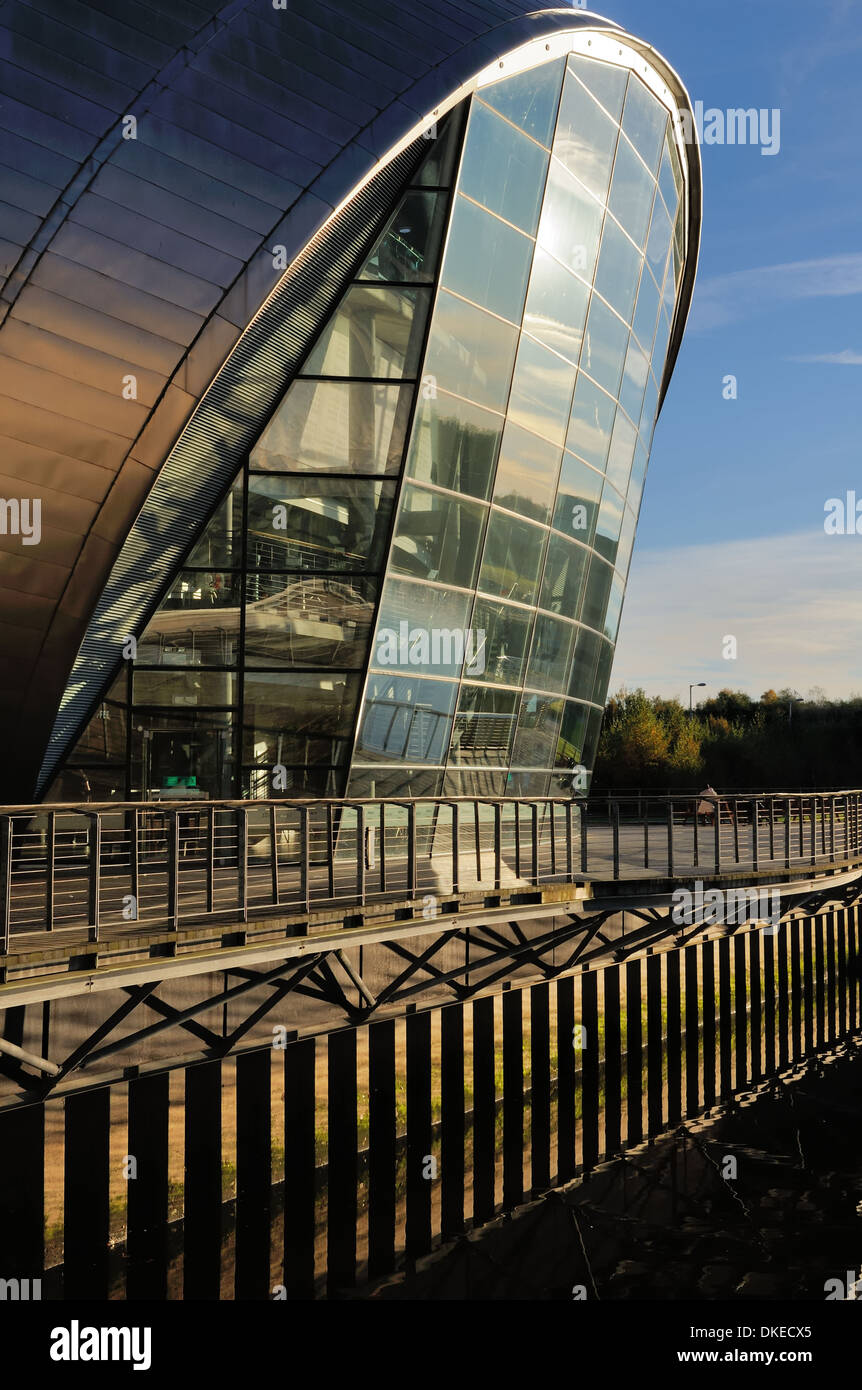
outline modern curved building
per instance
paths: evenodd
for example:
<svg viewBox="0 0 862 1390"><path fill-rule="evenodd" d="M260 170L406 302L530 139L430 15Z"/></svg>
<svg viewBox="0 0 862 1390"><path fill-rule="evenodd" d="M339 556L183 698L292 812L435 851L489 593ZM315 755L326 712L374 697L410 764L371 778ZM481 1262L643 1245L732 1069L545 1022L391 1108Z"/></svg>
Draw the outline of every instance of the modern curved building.
<svg viewBox="0 0 862 1390"><path fill-rule="evenodd" d="M565 785L572 766L593 764L653 432L683 334L696 270L701 208L700 152L684 138L690 102L678 76L647 43L580 9L495 0L375 7L366 0L127 1L40 2L4 10L0 236L5 281L0 300L0 521L0 709L13 736L1 769L2 801L144 799L176 786L206 797L544 795Z"/></svg>

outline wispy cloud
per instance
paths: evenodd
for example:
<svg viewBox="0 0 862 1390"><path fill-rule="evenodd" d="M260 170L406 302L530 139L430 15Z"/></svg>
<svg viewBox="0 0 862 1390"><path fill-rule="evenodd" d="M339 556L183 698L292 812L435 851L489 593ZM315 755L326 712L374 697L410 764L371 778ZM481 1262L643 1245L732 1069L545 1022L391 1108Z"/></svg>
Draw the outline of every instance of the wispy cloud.
<svg viewBox="0 0 862 1390"><path fill-rule="evenodd" d="M853 366L862 366L862 353L849 348L837 352L822 354L793 356L785 360L801 363L818 363Z"/></svg>
<svg viewBox="0 0 862 1390"><path fill-rule="evenodd" d="M862 294L862 253L849 253L821 259L793 262L744 270L702 280L697 284L689 331L706 331L724 326L782 303L819 298L847 297Z"/></svg>
<svg viewBox="0 0 862 1390"><path fill-rule="evenodd" d="M805 533L644 552L635 549L611 685L643 686L649 693L688 697L688 683L705 679L712 694L726 686L743 689L757 697L767 688L795 687L803 693L816 684L835 697L862 690L862 536L829 536L815 529ZM737 659L725 660L721 646L728 635L737 638Z"/></svg>

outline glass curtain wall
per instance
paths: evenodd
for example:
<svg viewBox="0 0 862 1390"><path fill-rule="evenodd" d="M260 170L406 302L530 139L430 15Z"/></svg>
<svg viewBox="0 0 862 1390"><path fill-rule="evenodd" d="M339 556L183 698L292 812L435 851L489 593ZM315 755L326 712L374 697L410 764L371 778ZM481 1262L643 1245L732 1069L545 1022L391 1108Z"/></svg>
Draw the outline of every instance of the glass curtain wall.
<svg viewBox="0 0 862 1390"><path fill-rule="evenodd" d="M666 109L629 70L573 55L483 88L472 101L377 624L348 793L352 795L539 795L568 786L566 769L594 760L682 266L682 173Z"/></svg>

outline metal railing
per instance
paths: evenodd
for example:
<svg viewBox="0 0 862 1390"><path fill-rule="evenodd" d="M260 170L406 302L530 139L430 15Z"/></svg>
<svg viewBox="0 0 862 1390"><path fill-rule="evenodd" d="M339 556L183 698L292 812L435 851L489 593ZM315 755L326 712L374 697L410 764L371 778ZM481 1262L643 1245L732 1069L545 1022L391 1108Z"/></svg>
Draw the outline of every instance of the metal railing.
<svg viewBox="0 0 862 1390"><path fill-rule="evenodd" d="M713 806L698 797L568 798L162 802L9 807L0 809L0 954L7 952L10 934L84 928L90 942L136 924L170 929L206 920L243 921L263 911L306 914L323 908L393 898L415 900L417 914L436 916L438 897L586 880L605 881L825 866L860 857L862 791L721 797Z"/></svg>

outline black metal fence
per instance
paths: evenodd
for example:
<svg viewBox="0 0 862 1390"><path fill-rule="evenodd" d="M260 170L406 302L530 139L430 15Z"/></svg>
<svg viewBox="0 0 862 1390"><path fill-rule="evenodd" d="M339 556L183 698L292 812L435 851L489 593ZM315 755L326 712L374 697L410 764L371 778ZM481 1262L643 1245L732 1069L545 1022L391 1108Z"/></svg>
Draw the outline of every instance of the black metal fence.
<svg viewBox="0 0 862 1390"><path fill-rule="evenodd" d="M776 931L752 930L559 978L287 1043L102 1085L55 1099L0 1110L0 1278L44 1279L43 1297L158 1299L339 1297L553 1186L563 1185L642 1142L858 1038L860 1026L860 918L856 906L786 923ZM58 1198L57 1164L65 1176Z"/></svg>
<svg viewBox="0 0 862 1390"><path fill-rule="evenodd" d="M680 875L737 869L816 867L854 859L862 847L861 792L722 797L711 804L698 797L473 799L174 802L5 808L0 811L0 955L8 948L9 933L78 928L93 942L104 932L142 924L170 929L211 918L242 921L260 912L307 913L315 907L481 889L491 893L509 885Z"/></svg>

